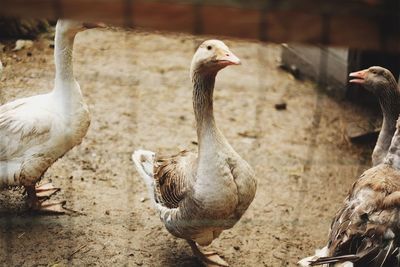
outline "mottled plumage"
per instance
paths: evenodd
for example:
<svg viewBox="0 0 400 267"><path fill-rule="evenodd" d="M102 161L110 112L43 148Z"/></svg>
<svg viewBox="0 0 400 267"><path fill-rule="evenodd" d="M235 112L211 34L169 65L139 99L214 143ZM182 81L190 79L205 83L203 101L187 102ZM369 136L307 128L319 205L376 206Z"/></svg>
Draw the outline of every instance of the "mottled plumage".
<svg viewBox="0 0 400 267"><path fill-rule="evenodd" d="M195 163L195 154L185 151L183 151L178 154L167 158L161 157L156 159L154 166L155 193L155 197L158 203L168 208L178 208L180 203L184 198L189 188L188 181L185 174L185 168L190 168L190 165Z"/></svg>
<svg viewBox="0 0 400 267"><path fill-rule="evenodd" d="M397 122L397 129L382 163L364 172L361 176L353 185L342 207L337 213L332 223L327 246L321 250L317 251L315 256L304 259L299 262L301 266L311 266L325 264L325 266L368 267L387 267L400 266L400 118Z"/></svg>
<svg viewBox="0 0 400 267"><path fill-rule="evenodd" d="M256 181L254 173L250 166L234 150L217 127L213 116L213 92L216 73L227 65L237 64L240 62L221 41L211 40L203 43L196 52L192 62L191 75L194 86L193 93L193 103L196 122L199 147L198 154L185 151L168 158L156 158L154 152L139 150L133 154L133 160L139 172L148 185L161 218L169 232L175 236L186 239L196 255L206 262L226 266L228 265L218 257L213 258L205 255L198 248L194 242L200 245L208 245L226 229L233 227L247 209L255 196L256 186Z"/></svg>
<svg viewBox="0 0 400 267"><path fill-rule="evenodd" d="M329 266L341 266L346 261L351 262L357 267L369 267L382 266L386 267L399 266L400 248L400 171L385 163L384 163L365 171L353 186L348 197L346 199L343 206L338 212L333 221L326 250L326 254L321 257L309 258L310 266L331 263Z"/></svg>

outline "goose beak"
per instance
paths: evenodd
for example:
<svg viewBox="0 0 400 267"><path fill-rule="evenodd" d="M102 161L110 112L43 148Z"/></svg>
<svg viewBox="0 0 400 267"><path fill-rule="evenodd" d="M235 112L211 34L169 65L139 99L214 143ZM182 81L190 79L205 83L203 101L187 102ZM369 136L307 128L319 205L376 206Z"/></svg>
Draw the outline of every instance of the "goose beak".
<svg viewBox="0 0 400 267"><path fill-rule="evenodd" d="M241 62L239 58L231 52L229 51L222 51L217 55L216 60L219 65L227 66L230 65L241 65Z"/></svg>
<svg viewBox="0 0 400 267"><path fill-rule="evenodd" d="M100 28L104 28L107 26L103 23L99 22L86 22L84 24L83 22L83 26L87 29Z"/></svg>
<svg viewBox="0 0 400 267"><path fill-rule="evenodd" d="M362 70L357 72L353 72L349 74L349 77L354 78L349 81L351 83L360 84L364 84L367 73L368 70L366 69L367 70Z"/></svg>

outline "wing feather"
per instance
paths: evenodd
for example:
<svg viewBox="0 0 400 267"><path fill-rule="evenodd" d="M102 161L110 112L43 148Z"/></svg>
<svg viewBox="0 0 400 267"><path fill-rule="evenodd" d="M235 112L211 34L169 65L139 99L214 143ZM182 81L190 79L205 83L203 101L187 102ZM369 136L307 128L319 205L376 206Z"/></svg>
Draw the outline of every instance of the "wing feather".
<svg viewBox="0 0 400 267"><path fill-rule="evenodd" d="M20 156L28 149L35 145L40 145L49 139L52 126L52 115L48 111L39 108L32 104L34 98L26 98L11 102L0 107L0 134L1 138L0 145L0 161L5 161Z"/></svg>
<svg viewBox="0 0 400 267"><path fill-rule="evenodd" d="M180 202L184 199L187 192L188 186L188 178L185 171L186 166L192 162L191 158L194 158L194 154L186 151L183 151L178 154L171 157L165 158L157 158L154 167L155 193L157 202L168 208L178 208Z"/></svg>
<svg viewBox="0 0 400 267"><path fill-rule="evenodd" d="M400 215L400 174L394 170L384 165L380 165L365 172L355 183L343 206L338 212L332 222L328 245L329 251L329 256L320 258L310 263L311 266L326 264L333 267L335 263L342 263L346 261L353 262L357 266L383 267L398 266L400 255L400 227L399 223Z"/></svg>

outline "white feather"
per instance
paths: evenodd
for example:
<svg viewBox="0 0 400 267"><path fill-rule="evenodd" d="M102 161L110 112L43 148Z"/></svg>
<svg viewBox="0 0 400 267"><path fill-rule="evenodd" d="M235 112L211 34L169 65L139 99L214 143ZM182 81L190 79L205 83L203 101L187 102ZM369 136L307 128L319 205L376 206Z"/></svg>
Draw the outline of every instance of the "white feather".
<svg viewBox="0 0 400 267"><path fill-rule="evenodd" d="M326 246L321 249L319 249L315 250L315 255L308 257L303 259L298 262L299 266L304 267L308 267L310 262L315 260L321 257L325 257L329 255L328 254L329 251L327 246Z"/></svg>
<svg viewBox="0 0 400 267"><path fill-rule="evenodd" d="M299 266L304 267L309 267L311 262L317 259L322 257L326 257L329 255L329 251L327 246L326 246L321 249L317 249L315 252L315 255L308 257L303 259L298 262ZM346 261L348 262L338 263L334 264L334 267L352 267L355 265L351 262L350 262ZM328 264L323 264L322 267L328 267Z"/></svg>
<svg viewBox="0 0 400 267"><path fill-rule="evenodd" d="M72 65L73 38L64 35L71 26L68 22L58 21L56 29L56 46L55 50L56 72L55 85L52 91L48 93L15 100L0 106L0 187L7 186L31 186L38 182L43 174L56 160L81 142L86 133L90 123L89 111L83 100L79 85L74 79Z"/></svg>
<svg viewBox="0 0 400 267"><path fill-rule="evenodd" d="M155 153L151 151L138 149L140 150L133 151L135 152L132 155L132 160L134 163L136 168L140 175L143 179L146 185L149 192L150 197L154 204L156 203L154 197L154 175L153 171L154 169L154 165Z"/></svg>

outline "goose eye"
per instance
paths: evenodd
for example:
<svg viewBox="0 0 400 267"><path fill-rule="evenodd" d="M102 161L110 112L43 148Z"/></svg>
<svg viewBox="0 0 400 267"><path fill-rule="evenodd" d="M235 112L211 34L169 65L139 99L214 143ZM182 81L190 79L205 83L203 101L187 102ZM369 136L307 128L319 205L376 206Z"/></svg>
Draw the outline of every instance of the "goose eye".
<svg viewBox="0 0 400 267"><path fill-rule="evenodd" d="M208 51L209 50L212 50L212 46L207 46Z"/></svg>

